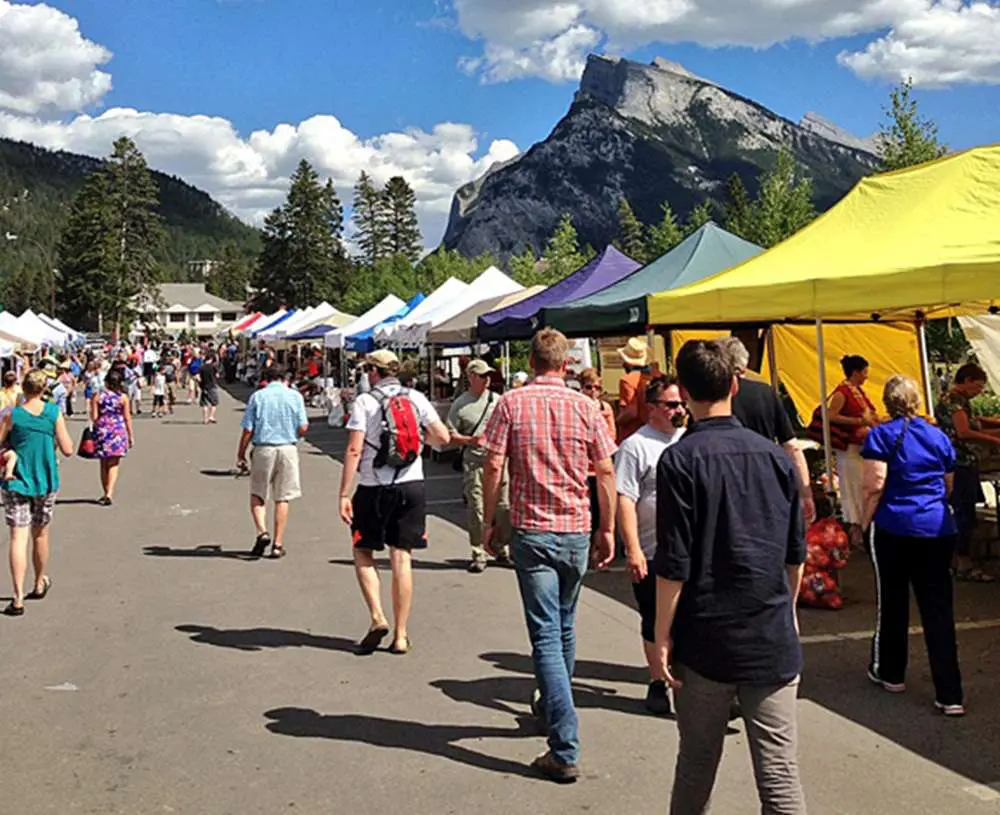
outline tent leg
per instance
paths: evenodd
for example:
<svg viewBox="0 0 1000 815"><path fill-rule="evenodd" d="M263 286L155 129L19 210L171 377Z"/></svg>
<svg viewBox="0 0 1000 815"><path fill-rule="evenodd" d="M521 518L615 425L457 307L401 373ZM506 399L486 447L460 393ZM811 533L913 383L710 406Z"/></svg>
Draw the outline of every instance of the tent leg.
<svg viewBox="0 0 1000 815"><path fill-rule="evenodd" d="M780 382L777 367L776 350L775 352L774 341L773 327L769 327L766 332L765 337L765 345L770 376L771 387L777 393L779 389Z"/></svg>
<svg viewBox="0 0 1000 815"><path fill-rule="evenodd" d="M509 389L511 382L511 371L510 348L510 341L504 341L504 368L503 373L505 389Z"/></svg>
<svg viewBox="0 0 1000 815"><path fill-rule="evenodd" d="M434 374L434 352L433 345L428 344L429 370L429 398L432 403L434 402L435 379Z"/></svg>
<svg viewBox="0 0 1000 815"><path fill-rule="evenodd" d="M934 411L934 402L931 384L930 369L927 340L925 327L927 322L922 319L917 322L917 327L921 364L921 372L924 395L926 406L926 415L933 415Z"/></svg>
<svg viewBox="0 0 1000 815"><path fill-rule="evenodd" d="M825 361L825 346L822 319L816 319L817 352L819 368L819 374L820 402L823 428L825 467L827 479L827 493L833 493L833 475L832 442L830 427L829 413L827 401L827 385Z"/></svg>

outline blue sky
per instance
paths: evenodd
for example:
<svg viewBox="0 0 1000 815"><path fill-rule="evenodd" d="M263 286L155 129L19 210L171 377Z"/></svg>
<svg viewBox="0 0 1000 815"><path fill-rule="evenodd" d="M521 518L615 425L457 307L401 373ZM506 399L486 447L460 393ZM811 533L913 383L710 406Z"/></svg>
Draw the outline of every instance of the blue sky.
<svg viewBox="0 0 1000 815"><path fill-rule="evenodd" d="M769 0L690 0L698 13L678 18L667 0L627 4L609 0L429 0L168 0L50 0L48 5L0 0L0 134L90 153L104 153L117 129L134 136L155 166L185 176L252 221L277 202L290 167L304 154L344 188L364 169L383 175L399 171L412 177L430 243L443 225L453 189L498 160L545 137L570 105L585 52L606 51L645 61L659 54L795 120L811 109L862 137L876 131L892 82L904 72L917 77L922 111L939 123L942 138L954 149L998 140L1000 123L1000 11L995 0L799 0L800 13L777 16ZM41 59L17 59L17 48L46 50ZM708 48L690 41L725 44Z"/></svg>

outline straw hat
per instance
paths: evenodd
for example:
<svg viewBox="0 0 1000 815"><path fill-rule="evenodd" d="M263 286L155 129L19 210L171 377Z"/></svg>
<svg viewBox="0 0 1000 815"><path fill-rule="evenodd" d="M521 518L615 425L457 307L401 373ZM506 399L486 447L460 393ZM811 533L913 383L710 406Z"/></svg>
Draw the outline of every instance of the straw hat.
<svg viewBox="0 0 1000 815"><path fill-rule="evenodd" d="M649 348L646 339L642 337L634 337L629 339L626 345L622 348L617 349L617 352L625 364L634 367L643 368L649 364Z"/></svg>
<svg viewBox="0 0 1000 815"><path fill-rule="evenodd" d="M387 349L381 349L369 354L365 357L364 361L377 367L383 369L387 368L391 365L399 363L397 355Z"/></svg>
<svg viewBox="0 0 1000 815"><path fill-rule="evenodd" d="M469 363L466 368L467 372L482 376L492 373L494 370L488 363L481 359L476 359Z"/></svg>

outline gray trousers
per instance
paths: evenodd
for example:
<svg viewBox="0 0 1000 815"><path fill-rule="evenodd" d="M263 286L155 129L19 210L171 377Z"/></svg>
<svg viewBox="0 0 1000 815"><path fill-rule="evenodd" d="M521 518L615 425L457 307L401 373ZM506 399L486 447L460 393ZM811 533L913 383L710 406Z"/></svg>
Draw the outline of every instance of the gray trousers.
<svg viewBox="0 0 1000 815"><path fill-rule="evenodd" d="M759 686L723 684L706 679L685 666L676 666L674 673L684 686L674 691L674 697L680 742L670 809L670 815L700 815L707 812L723 750L730 705L734 697L739 699L747 732L762 815L805 815L806 809L798 768L796 703L799 679L785 685Z"/></svg>

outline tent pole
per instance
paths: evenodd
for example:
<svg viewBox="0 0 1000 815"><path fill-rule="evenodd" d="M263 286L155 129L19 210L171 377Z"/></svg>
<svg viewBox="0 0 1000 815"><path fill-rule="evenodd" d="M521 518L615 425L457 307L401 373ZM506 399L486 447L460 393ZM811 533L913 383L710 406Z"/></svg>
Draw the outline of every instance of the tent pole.
<svg viewBox="0 0 1000 815"><path fill-rule="evenodd" d="M429 370L429 398L432 403L434 402L434 350L432 344L428 344Z"/></svg>
<svg viewBox="0 0 1000 815"><path fill-rule="evenodd" d="M819 374L820 401L823 430L825 468L827 477L827 493L833 493L833 475L832 444L827 396L827 384L825 362L825 350L823 326L821 318L816 318L817 356L818 354Z"/></svg>
<svg viewBox="0 0 1000 815"><path fill-rule="evenodd" d="M780 382L777 367L776 352L774 346L774 339L773 326L769 326L766 332L765 339L765 346L767 355L770 377L771 387L777 393L779 389Z"/></svg>
<svg viewBox="0 0 1000 815"><path fill-rule="evenodd" d="M503 373L504 377L505 390L509 388L511 383L511 371L510 348L510 344L509 340L505 340L504 345L504 369Z"/></svg>
<svg viewBox="0 0 1000 815"><path fill-rule="evenodd" d="M925 327L927 322L922 318L917 321L917 327L921 364L921 371L927 415L929 416L934 414L934 403L931 382L927 340Z"/></svg>

